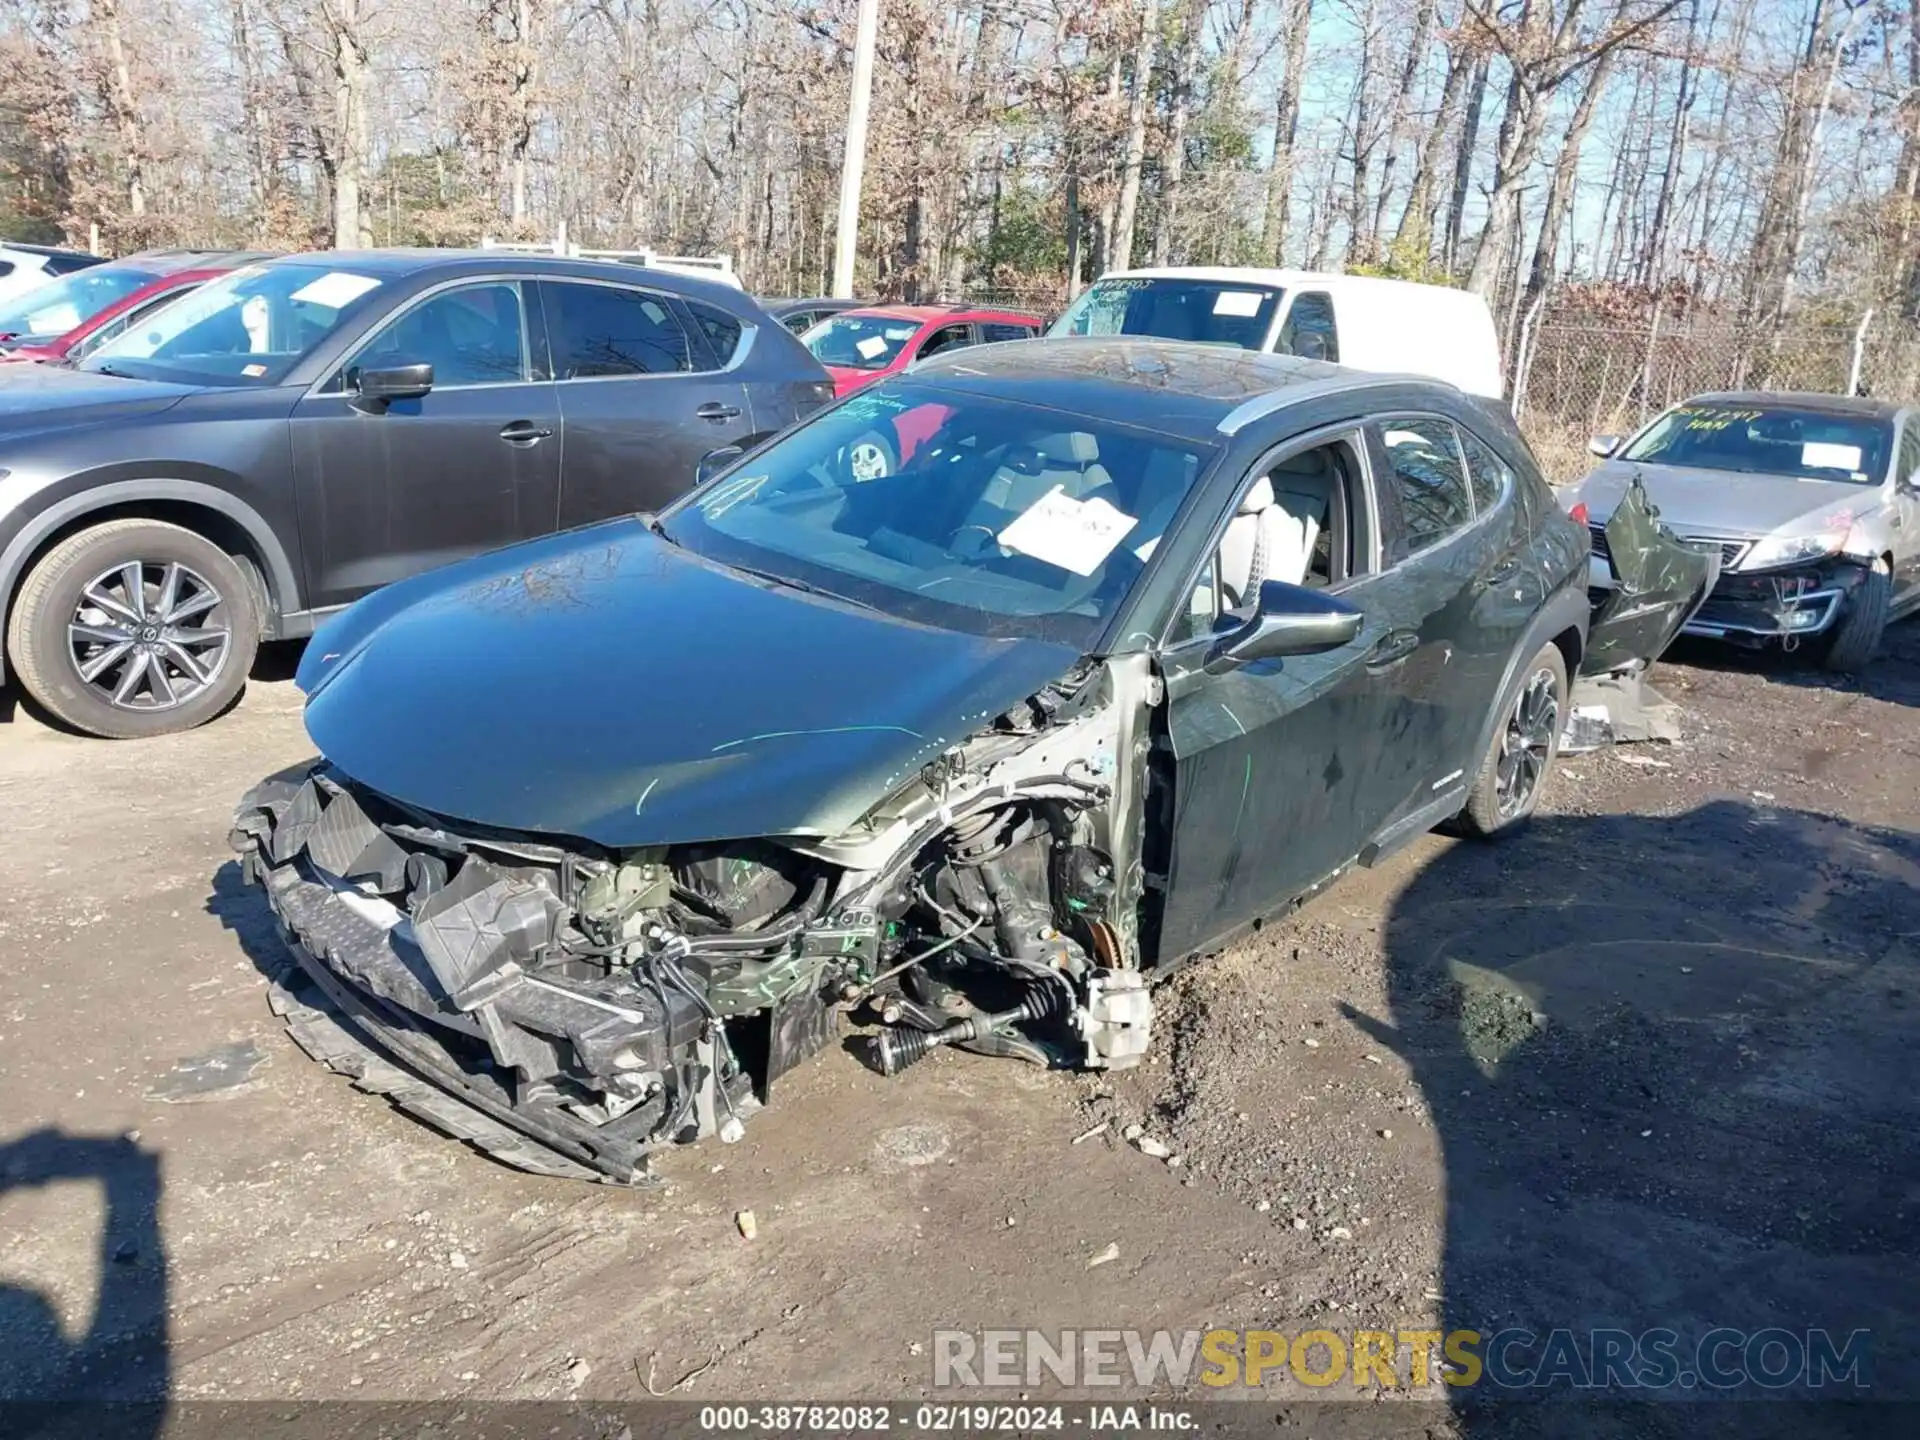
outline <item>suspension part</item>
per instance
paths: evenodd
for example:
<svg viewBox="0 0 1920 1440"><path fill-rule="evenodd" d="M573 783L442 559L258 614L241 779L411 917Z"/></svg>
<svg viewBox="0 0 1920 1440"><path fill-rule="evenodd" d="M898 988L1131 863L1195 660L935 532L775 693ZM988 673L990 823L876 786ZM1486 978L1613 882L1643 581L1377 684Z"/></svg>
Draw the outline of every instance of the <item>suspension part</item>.
<svg viewBox="0 0 1920 1440"><path fill-rule="evenodd" d="M1022 1023L1064 1018L1073 1006L1071 994L1063 979L1034 985L1020 1005L1007 1010L968 1017L933 1032L907 1028L883 1030L876 1038L875 1053L879 1071L890 1078L916 1063L936 1047L980 1039Z"/></svg>

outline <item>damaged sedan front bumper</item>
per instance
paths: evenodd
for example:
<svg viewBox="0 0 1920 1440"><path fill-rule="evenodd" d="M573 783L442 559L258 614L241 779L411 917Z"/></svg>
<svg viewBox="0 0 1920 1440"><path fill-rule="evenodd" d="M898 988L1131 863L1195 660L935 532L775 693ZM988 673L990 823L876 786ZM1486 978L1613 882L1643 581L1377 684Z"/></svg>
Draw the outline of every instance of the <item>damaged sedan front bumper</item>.
<svg viewBox="0 0 1920 1440"><path fill-rule="evenodd" d="M1794 642L1829 631L1840 618L1869 573L1867 564L1837 558L1827 563L1751 574L1724 574L1703 607L1685 629L1688 634L1749 644L1778 640Z"/></svg>

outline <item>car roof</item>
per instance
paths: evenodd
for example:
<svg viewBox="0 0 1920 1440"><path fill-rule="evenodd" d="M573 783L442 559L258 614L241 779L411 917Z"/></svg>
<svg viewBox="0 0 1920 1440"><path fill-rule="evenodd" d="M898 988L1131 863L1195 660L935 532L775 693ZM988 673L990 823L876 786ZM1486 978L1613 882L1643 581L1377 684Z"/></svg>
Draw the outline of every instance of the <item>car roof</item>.
<svg viewBox="0 0 1920 1440"><path fill-rule="evenodd" d="M1258 285L1284 289L1338 290L1403 295L1410 291L1466 296L1470 293L1447 286L1380 277L1269 267L1197 266L1166 266L1109 271L1099 279L1184 279L1208 283Z"/></svg>
<svg viewBox="0 0 1920 1440"><path fill-rule="evenodd" d="M1004 396L1120 424L1147 425L1193 440L1217 441L1255 415L1321 394L1388 383L1414 385L1458 395L1453 387L1425 377L1379 375L1292 356L1249 351L1236 347L1138 337L1062 337L966 348L940 354L915 366L909 376L949 389Z"/></svg>
<svg viewBox="0 0 1920 1440"><path fill-rule="evenodd" d="M103 258L84 251L13 241L0 241L0 250L36 255L45 258L99 263Z"/></svg>
<svg viewBox="0 0 1920 1440"><path fill-rule="evenodd" d="M871 316L914 321L917 325L940 321L955 322L1003 320L1016 323L1038 324L1040 318L1036 313L990 307L953 304L910 305L904 304L863 305L842 313L851 316Z"/></svg>
<svg viewBox="0 0 1920 1440"><path fill-rule="evenodd" d="M309 252L281 257L269 263L323 269L335 268L387 279L399 279L430 272L451 277L476 273L542 275L588 279L618 279L660 286L683 295L727 300L732 307L754 303L736 286L704 277L688 269L643 266L615 260L568 257L543 253L495 249L392 248Z"/></svg>
<svg viewBox="0 0 1920 1440"><path fill-rule="evenodd" d="M1869 419L1891 420L1908 406L1897 401L1865 396L1846 396L1816 392L1774 391L1732 391L1706 393L1690 397L1680 404L1687 405L1707 404L1730 406L1736 405L1763 408L1781 406L1833 415Z"/></svg>
<svg viewBox="0 0 1920 1440"><path fill-rule="evenodd" d="M252 262L273 258L269 252L186 249L157 249L132 254L106 263L115 267L142 271L158 277L172 275L187 271L221 271L233 269Z"/></svg>

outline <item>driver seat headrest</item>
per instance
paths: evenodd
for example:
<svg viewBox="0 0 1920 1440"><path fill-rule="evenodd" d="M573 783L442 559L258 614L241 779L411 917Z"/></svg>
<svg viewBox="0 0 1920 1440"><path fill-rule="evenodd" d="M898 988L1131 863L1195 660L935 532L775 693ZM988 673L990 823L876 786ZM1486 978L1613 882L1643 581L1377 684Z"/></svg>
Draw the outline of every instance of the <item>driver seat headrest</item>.
<svg viewBox="0 0 1920 1440"><path fill-rule="evenodd" d="M1041 437L1033 447L1050 466L1083 466L1100 460L1097 438L1086 432L1062 432Z"/></svg>

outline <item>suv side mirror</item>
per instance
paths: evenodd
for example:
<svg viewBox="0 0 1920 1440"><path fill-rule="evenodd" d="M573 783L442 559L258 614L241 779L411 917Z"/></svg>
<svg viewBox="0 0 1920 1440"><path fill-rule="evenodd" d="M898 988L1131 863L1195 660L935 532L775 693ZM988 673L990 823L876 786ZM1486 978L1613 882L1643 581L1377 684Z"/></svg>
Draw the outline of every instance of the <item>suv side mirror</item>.
<svg viewBox="0 0 1920 1440"><path fill-rule="evenodd" d="M744 455L746 448L736 443L705 452L697 463L695 484L704 484L719 474Z"/></svg>
<svg viewBox="0 0 1920 1440"><path fill-rule="evenodd" d="M1352 643L1364 625L1364 612L1346 600L1314 589L1271 580L1262 583L1254 613L1249 619L1217 640L1209 651L1204 668L1210 673L1221 673L1261 659L1322 653Z"/></svg>
<svg viewBox="0 0 1920 1440"><path fill-rule="evenodd" d="M360 400L383 403L398 400L421 398L430 392L434 383L433 365L424 363L416 363L384 368L359 370L352 379Z"/></svg>
<svg viewBox="0 0 1920 1440"><path fill-rule="evenodd" d="M1588 448L1593 455L1603 459L1611 457L1619 448L1623 437L1613 434L1596 435L1590 440Z"/></svg>

